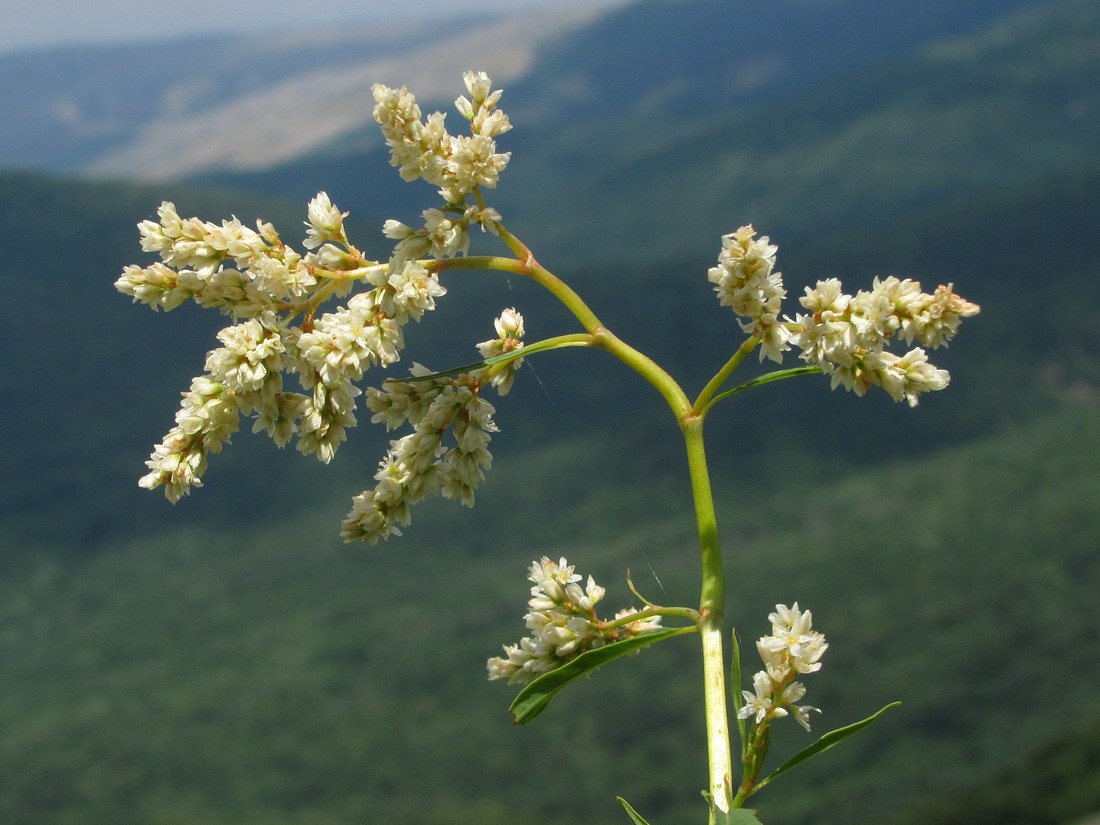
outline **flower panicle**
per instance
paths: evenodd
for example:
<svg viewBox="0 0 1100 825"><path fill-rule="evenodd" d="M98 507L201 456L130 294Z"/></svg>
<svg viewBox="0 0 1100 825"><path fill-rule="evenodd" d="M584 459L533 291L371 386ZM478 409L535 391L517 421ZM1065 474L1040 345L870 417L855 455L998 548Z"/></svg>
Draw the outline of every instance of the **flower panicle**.
<svg viewBox="0 0 1100 825"><path fill-rule="evenodd" d="M219 224L180 216L173 202L162 202L156 219L138 224L143 249L161 258L150 266L127 266L114 285L119 291L156 310L171 310L190 300L222 311L235 321L217 334L222 346L208 353L204 372L184 395L174 426L153 451L140 485L152 489L162 486L173 503L201 484L208 460L239 429L241 416L252 416L255 432L266 432L281 448L296 437L298 450L328 463L356 423L355 408L363 392L357 384L371 367L387 368L399 360L408 321L420 321L446 291L426 256L439 260L467 254L471 225L496 234L502 217L479 194L480 188L494 188L510 156L496 151L495 138L512 127L498 105L501 95L483 71L463 75L467 93L455 102L470 128L468 137L447 134L442 113L423 118L410 92L375 85L375 115L403 179L421 177L438 186L445 204L422 212L423 224L418 230L391 219L382 233L396 242L388 262L370 261L348 240L344 213L321 191L308 203L302 253L287 246L271 224L259 220L253 230L234 217ZM505 395L523 359L513 358L455 378L387 384L387 390L370 392L367 407L390 428L409 422L415 432L393 441L375 476L376 488L355 498L342 535L373 542L399 532L409 521L409 506L432 490L472 506L474 491L492 462L487 447L494 426L492 406L479 393L486 382ZM522 349L523 318L511 308L496 321L497 337L478 346L485 359ZM320 311L327 299L350 296L335 310ZM283 376L296 376L299 391L285 390Z"/></svg>
<svg viewBox="0 0 1100 825"><path fill-rule="evenodd" d="M633 621L621 621L639 612L633 608L618 611L613 624L599 620L595 607L604 597L606 591L590 575L582 588L582 578L563 556L556 562L544 555L540 560L533 561L528 570L528 578L533 584L525 621L529 634L516 644L504 646L505 656L490 658L487 663L489 680L507 679L510 684L531 682L539 676L563 665L580 654L613 642L629 639L660 628L661 616L644 617Z"/></svg>
<svg viewBox="0 0 1100 825"><path fill-rule="evenodd" d="M486 73L469 71L463 75L469 98L463 96L456 99L456 108L470 124L470 135L450 135L445 126L445 115L437 112L424 119L415 97L406 87L396 89L380 84L373 85L372 91L376 104L373 114L391 151L391 165L397 167L402 178L408 181L420 178L437 187L446 205L465 204L467 198L481 187L495 188L511 154L497 152L495 138L512 128L508 118L497 106L502 92L491 90L491 81Z"/></svg>
<svg viewBox="0 0 1100 825"><path fill-rule="evenodd" d="M207 353L204 375L194 379L182 402L175 425L153 451L139 485L151 490L164 485L166 497L174 503L200 484L210 455L218 452L239 427L242 414L254 417L254 432L265 432L282 448L296 436L298 450L328 463L346 437L346 430L356 425L355 404L362 391L356 384L371 366L387 367L397 361L404 346L403 326L435 308L436 300L446 292L437 275L415 260L385 263L366 261L347 239L343 214L323 191L308 204L304 256L287 247L270 224L259 222L253 231L234 218L218 225L193 218L181 218L172 203L162 203L157 220L138 224L144 250L159 253L161 260L147 267L126 267L115 288L154 309L171 310L191 298L206 307L217 307L237 321L217 334L222 346ZM368 286L335 310L318 314L317 306L330 295L346 294L357 280ZM283 390L283 375L296 374L302 392Z"/></svg>
<svg viewBox="0 0 1100 825"><path fill-rule="evenodd" d="M707 272L722 305L730 307L740 318L741 330L761 341L760 357L779 362L790 347L801 349L800 359L830 375L833 389L840 386L861 396L874 385L882 388L894 399L916 406L922 393L944 389L951 380L948 372L929 363L926 350L946 346L957 332L962 319L978 314L981 308L953 292L952 284L938 286L932 293L924 293L919 282L895 277L875 278L871 290L861 290L853 296L843 292L839 279L827 279L807 288L800 302L807 312L780 319L781 303L786 294L780 273L775 270L776 247L767 236L757 237L752 226L745 226L723 238L718 263ZM895 339L922 344L900 356L885 349Z"/></svg>

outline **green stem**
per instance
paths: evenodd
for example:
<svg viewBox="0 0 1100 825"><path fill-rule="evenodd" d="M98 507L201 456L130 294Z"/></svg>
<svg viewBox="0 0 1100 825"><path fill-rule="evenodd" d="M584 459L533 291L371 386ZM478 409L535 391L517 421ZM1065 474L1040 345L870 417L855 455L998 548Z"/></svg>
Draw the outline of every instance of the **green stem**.
<svg viewBox="0 0 1100 825"><path fill-rule="evenodd" d="M704 671L704 691L709 773L708 792L716 809L725 812L731 810L734 798L723 648L724 602L723 570L713 499L706 462L702 430L703 420L677 382L655 362L611 333L575 291L535 260L529 249L502 226L498 226L499 235L517 258L487 256L450 259L434 263L436 271L451 268L476 268L511 272L529 277L552 293L577 319L592 338L591 345L604 349L635 371L660 393L676 417L684 434L700 544L702 569L702 588L697 623L702 643ZM707 402L737 365L759 341L749 339L700 397L702 405Z"/></svg>
<svg viewBox="0 0 1100 825"><path fill-rule="evenodd" d="M753 729L752 740L742 760L744 767L744 774L742 783L733 801L734 807L742 807L745 800L758 790L757 781L769 748L770 740L770 719L765 718L762 722L755 724Z"/></svg>
<svg viewBox="0 0 1100 825"><path fill-rule="evenodd" d="M693 406L694 411L701 412L708 406L708 402L748 354L761 343L760 339L750 336L739 348L729 360L715 375L704 388L697 398Z"/></svg>
<svg viewBox="0 0 1100 825"><path fill-rule="evenodd" d="M682 618L693 622L689 629L694 632L697 628L698 618L698 612L691 608L681 607L668 607L652 606L620 618L597 623L604 631L627 625L639 620L656 616Z"/></svg>
<svg viewBox="0 0 1100 825"><path fill-rule="evenodd" d="M699 617L704 673L704 698L708 751L709 781L708 788L713 804L721 811L728 812L733 806L732 771L723 645L724 625L724 578L715 511L706 460L703 436L703 419L696 414L680 421L684 433L701 553L702 577Z"/></svg>
<svg viewBox="0 0 1100 825"><path fill-rule="evenodd" d="M536 261L524 245L508 233L503 227L499 227L501 235L519 258L510 258L499 256L474 256L441 260L432 264L437 271L448 269L484 269L510 272L529 277L552 293L577 319L591 336L591 345L607 351L639 374L659 392L679 420L691 412L691 404L684 392L673 378L654 361L623 341L606 328L597 316L571 287Z"/></svg>

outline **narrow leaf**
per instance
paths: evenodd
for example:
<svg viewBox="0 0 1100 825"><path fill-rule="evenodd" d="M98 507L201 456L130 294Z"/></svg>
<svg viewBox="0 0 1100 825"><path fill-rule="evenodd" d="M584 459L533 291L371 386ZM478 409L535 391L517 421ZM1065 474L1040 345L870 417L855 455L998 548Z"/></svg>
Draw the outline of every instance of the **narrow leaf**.
<svg viewBox="0 0 1100 825"><path fill-rule="evenodd" d="M741 756L744 758L748 745L746 734L746 720L740 717L740 712L744 705L744 698L741 692L742 676L739 640L735 628L731 632L731 693L735 719L738 727L741 749Z"/></svg>
<svg viewBox="0 0 1100 825"><path fill-rule="evenodd" d="M516 350L487 358L479 361L438 372L422 375L412 375L399 379L385 379L389 380L398 380L410 382L433 379L471 372L490 366L511 361L544 351L570 346L589 346L589 336L582 334L574 334L548 339L528 345Z"/></svg>
<svg viewBox="0 0 1100 825"><path fill-rule="evenodd" d="M623 808L634 825L649 825L649 823L638 814L626 800L621 797L616 797L617 800Z"/></svg>
<svg viewBox="0 0 1100 825"><path fill-rule="evenodd" d="M821 368L816 366L804 366L782 370L774 371L751 379L716 396L707 404L708 409L719 401L749 389L772 382L802 375L820 373L822 372Z"/></svg>
<svg viewBox="0 0 1100 825"><path fill-rule="evenodd" d="M885 711L895 707L900 706L901 702L892 702L867 718L844 727L836 729L825 734L816 742L797 753L758 784L754 790L754 793L779 776L801 763L830 749L845 739L870 725L880 717Z"/></svg>
<svg viewBox="0 0 1100 825"><path fill-rule="evenodd" d="M696 626L664 629L600 647L586 652L562 666L542 675L523 688L509 707L516 724L526 724L540 714L556 694L574 680L609 662L635 652L641 648L670 637L696 631Z"/></svg>

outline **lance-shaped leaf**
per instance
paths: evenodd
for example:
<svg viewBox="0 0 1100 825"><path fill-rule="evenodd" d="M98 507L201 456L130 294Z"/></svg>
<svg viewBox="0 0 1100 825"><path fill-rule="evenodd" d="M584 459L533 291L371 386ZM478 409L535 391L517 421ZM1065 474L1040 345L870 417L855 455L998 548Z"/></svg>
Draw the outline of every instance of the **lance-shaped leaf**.
<svg viewBox="0 0 1100 825"><path fill-rule="evenodd" d="M621 797L616 797L616 799L621 805L633 824L634 825L650 825L647 821L639 815L627 801Z"/></svg>
<svg viewBox="0 0 1100 825"><path fill-rule="evenodd" d="M386 379L411 382L427 380L472 372L487 367L512 361L531 355L554 349L572 346L591 346L591 335L579 333L560 336L533 343L512 351L446 370L422 375L410 375L400 379Z"/></svg>
<svg viewBox="0 0 1100 825"><path fill-rule="evenodd" d="M734 716L738 727L742 759L748 749L748 741L746 735L746 721L741 717L740 712L744 706L744 698L741 691L742 672L741 667L740 647L736 629L732 629L731 634L731 691Z"/></svg>
<svg viewBox="0 0 1100 825"><path fill-rule="evenodd" d="M672 628L643 634L630 639L612 643L586 652L563 665L540 676L521 690L509 708L516 724L526 724L540 714L556 694L570 683L609 662L635 652L646 646L670 637L697 631L695 626Z"/></svg>
<svg viewBox="0 0 1100 825"><path fill-rule="evenodd" d="M901 702L894 702L885 706L875 713L862 720L824 734L818 741L800 751L788 760L759 783L753 791L753 794L784 773L805 761L830 749L844 740L873 723L886 711L894 707L900 706Z"/></svg>
<svg viewBox="0 0 1100 825"><path fill-rule="evenodd" d="M734 387L712 398L705 406L708 410L719 401L744 391L761 385L802 375L821 373L822 369L817 366L804 366L775 371L756 377Z"/></svg>

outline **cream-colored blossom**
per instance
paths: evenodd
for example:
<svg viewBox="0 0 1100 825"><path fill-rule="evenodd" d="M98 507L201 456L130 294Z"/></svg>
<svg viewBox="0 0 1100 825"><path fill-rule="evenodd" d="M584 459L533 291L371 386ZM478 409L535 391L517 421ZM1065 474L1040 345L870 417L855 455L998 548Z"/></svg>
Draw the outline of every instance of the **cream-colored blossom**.
<svg viewBox="0 0 1100 825"><path fill-rule="evenodd" d="M514 308L507 308L494 322L494 327L499 337L477 344L478 352L487 359L523 349L522 339L525 334L523 316ZM491 382L502 396L508 393L514 381L515 375L522 364L524 358L515 358L509 361L486 368Z"/></svg>
<svg viewBox="0 0 1100 825"><path fill-rule="evenodd" d="M795 678L799 675L815 672L821 668L821 658L828 646L822 633L813 630L811 611L801 611L796 601L790 608L780 603L769 617L772 627L772 634L759 638L756 647L766 668L753 675L753 691L742 691L743 704L737 716L744 719L752 718L757 725L772 719L785 717L792 712L796 721L809 731L809 711L821 712L815 707L797 704L805 694L805 686Z"/></svg>
<svg viewBox="0 0 1100 825"><path fill-rule="evenodd" d="M428 493L438 491L445 497L458 499L467 506L473 506L476 490L493 459L488 449L491 435L498 430L492 416L495 408L479 394L481 380L470 373L456 376L440 376L408 381L386 381L381 389L368 390L367 405L374 414L373 421L384 422L390 430L407 422L414 427L413 433L391 442L386 464L385 485L357 496L343 526L342 534L346 541L363 540L374 543L397 533L397 515L407 519L407 508ZM449 433L452 441L449 445L443 439ZM418 366L417 372L424 375L424 368Z"/></svg>
<svg viewBox="0 0 1100 825"><path fill-rule="evenodd" d="M343 213L333 205L327 193L322 191L317 194L308 204L307 237L303 245L309 249L314 249L327 242L346 244L347 239L343 225L343 219L349 213Z"/></svg>
<svg viewBox="0 0 1100 825"><path fill-rule="evenodd" d="M953 293L950 286L941 286L932 294L922 292L918 282L890 277L883 279L875 278L871 291L860 291L854 296L844 294L838 279L820 280L814 288L807 288L800 303L811 312L797 315L792 324L791 344L802 350L801 358L831 375L832 387L841 386L861 396L873 386L880 386L896 401L905 400L914 407L922 393L944 389L949 384L949 373L929 363L924 349L914 348L901 357L884 349L896 338L908 342L919 340L929 346L945 346L956 331L962 319L979 313L979 307Z"/></svg>
<svg viewBox="0 0 1100 825"><path fill-rule="evenodd" d="M478 187L494 188L509 159L509 153L497 153L494 137L510 128L507 117L494 108L500 96L496 91L480 96L491 82L483 73L467 73L467 88L474 100L460 98L456 103L461 113L471 121L471 135L455 136L447 133L442 113L434 113L423 121L414 97L406 88L394 89L377 83L372 89L376 103L373 114L391 151L391 164L397 167L403 179L412 180L419 177L438 187L447 204L460 204Z"/></svg>
<svg viewBox="0 0 1100 825"><path fill-rule="evenodd" d="M779 271L774 271L776 246L770 244L767 236L757 238L753 226L743 226L735 232L724 236L717 266L708 270L708 279L713 283L721 305L728 306L743 319L739 323L743 331L761 340L760 357L782 362L782 352L788 349L789 331L780 320L781 304L786 294Z"/></svg>

